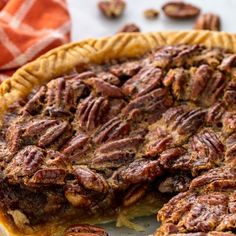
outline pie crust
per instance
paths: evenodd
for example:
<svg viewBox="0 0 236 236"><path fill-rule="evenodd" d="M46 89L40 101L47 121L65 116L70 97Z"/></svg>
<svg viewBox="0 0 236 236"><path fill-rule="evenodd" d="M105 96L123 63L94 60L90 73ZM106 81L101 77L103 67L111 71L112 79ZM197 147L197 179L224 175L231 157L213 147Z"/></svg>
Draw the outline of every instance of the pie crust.
<svg viewBox="0 0 236 236"><path fill-rule="evenodd" d="M202 44L208 47L220 47L228 50L232 52L236 52L236 35L222 32L202 31L180 31L176 32L159 32L142 34L144 33L126 33L99 39L89 39L81 42L71 43L52 50L31 63L29 63L18 70L15 73L11 78L3 82L0 86L0 113L2 117L11 104L28 95L32 92L33 88L70 71L75 67L79 65L90 64L100 64L112 59L133 58L144 55L145 53L161 46L181 44L190 44L188 45ZM63 229L54 225L47 225L37 233L31 234L35 236L40 235L50 236L53 235L60 235ZM6 235L12 236L21 234L14 231L13 228L5 215L1 213L0 218L3 230L6 232ZM132 209L128 215L134 215ZM136 213L135 215L143 215L143 213Z"/></svg>

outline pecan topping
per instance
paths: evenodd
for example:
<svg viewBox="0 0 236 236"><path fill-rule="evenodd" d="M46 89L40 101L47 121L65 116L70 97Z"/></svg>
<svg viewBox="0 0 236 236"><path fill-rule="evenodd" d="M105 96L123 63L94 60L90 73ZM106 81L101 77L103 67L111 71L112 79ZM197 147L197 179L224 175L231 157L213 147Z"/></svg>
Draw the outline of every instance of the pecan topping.
<svg viewBox="0 0 236 236"><path fill-rule="evenodd" d="M141 32L140 28L135 24L133 23L129 23L131 24L127 24L122 27L117 33L134 32Z"/></svg>
<svg viewBox="0 0 236 236"><path fill-rule="evenodd" d="M41 149L35 146L27 146L27 147L23 149L19 152L17 154L13 159L6 170L9 171L8 176L14 176L15 178L24 176L31 175L37 171L41 166L44 160L44 151Z"/></svg>
<svg viewBox="0 0 236 236"><path fill-rule="evenodd" d="M108 236L108 233L102 228L96 226L86 225L78 224L70 227L65 231L64 236Z"/></svg>
<svg viewBox="0 0 236 236"><path fill-rule="evenodd" d="M162 152L171 146L173 140L172 139L171 135L165 130L158 126L160 125L157 124L153 124L150 128L149 132L146 137L147 143L145 146L146 151L144 156L151 157L155 156L154 157L158 154Z"/></svg>
<svg viewBox="0 0 236 236"><path fill-rule="evenodd" d="M66 175L66 171L64 169L56 168L44 168L46 169L39 170L36 172L30 180L30 184L50 185L54 184L57 185L62 185L64 184L64 180Z"/></svg>
<svg viewBox="0 0 236 236"><path fill-rule="evenodd" d="M184 193L181 193L175 197L171 200L159 211L158 216L160 220L164 223L163 226L167 223L171 223L176 227L175 230L180 233L191 232L208 232L218 230L218 227L222 227L221 230L225 231L230 230L233 225L229 223L223 227L222 221L231 216L232 213L228 210L228 206L233 200L230 199L232 194L224 192L203 192L197 193L188 192Z"/></svg>
<svg viewBox="0 0 236 236"><path fill-rule="evenodd" d="M47 115L47 113L51 116L59 116L71 114L71 110L76 108L76 98L74 92L74 91L71 86L70 83L63 78L58 78L58 79L51 81L48 85L46 94L47 100L45 112Z"/></svg>
<svg viewBox="0 0 236 236"><path fill-rule="evenodd" d="M132 58L136 54L136 49L129 58L121 57L124 53L119 51L116 59L106 61L100 64L87 63L78 65L67 75L52 80L30 95L11 106L3 120L0 135L0 208L17 220L18 213L32 228L37 228L43 223L55 218L72 219L75 215L86 219L93 215L99 217L109 211L110 216L119 214L120 223L128 210L135 209L136 205L148 204L148 210L153 203L153 198L161 192L164 198L171 195L181 193L168 202L160 211L159 215L162 225L155 235L196 235L210 236L227 235L226 232L235 231L236 213L236 104L236 70L235 55L225 50L198 45L169 45L157 48L143 56ZM65 231L65 235L104 235L102 231L77 225ZM185 5L178 13L180 15L189 10L187 4L175 2L173 7ZM108 0L109 4L116 1Z"/></svg>
<svg viewBox="0 0 236 236"><path fill-rule="evenodd" d="M197 19L195 23L194 29L203 30L207 30L220 31L221 26L220 17L218 15L211 13L207 13L200 15Z"/></svg>
<svg viewBox="0 0 236 236"><path fill-rule="evenodd" d="M40 147L44 147L50 144L51 143L65 132L68 126L67 122L63 122L60 124L58 124L47 130L46 133L39 138L38 144Z"/></svg>
<svg viewBox="0 0 236 236"><path fill-rule="evenodd" d="M6 133L6 141L8 145L8 148L11 153L14 153L18 151L23 143L22 139L21 139L23 132L22 128L19 126L21 125L13 124L9 126Z"/></svg>
<svg viewBox="0 0 236 236"><path fill-rule="evenodd" d="M100 128L97 130L94 136L94 142L98 144L103 143L103 142L119 138L119 137L123 137L127 134L128 134L130 129L130 125L125 121L123 121L119 118L117 117L112 119L106 123Z"/></svg>
<svg viewBox="0 0 236 236"><path fill-rule="evenodd" d="M132 62L126 62L119 65L115 65L110 68L111 73L112 73L122 79L123 78L129 78L135 75L141 68L141 66L139 62L134 61Z"/></svg>
<svg viewBox="0 0 236 236"><path fill-rule="evenodd" d="M196 100L203 91L205 89L206 85L210 79L212 75L212 71L210 67L207 65L202 65L196 70L195 75L192 82L191 89L191 96L193 100Z"/></svg>
<svg viewBox="0 0 236 236"><path fill-rule="evenodd" d="M133 137L129 138L126 138L114 141L112 141L102 145L98 150L99 151L102 153L105 153L111 151L124 149L127 150L133 150L137 149L138 145L143 141L143 138L139 137Z"/></svg>
<svg viewBox="0 0 236 236"><path fill-rule="evenodd" d="M145 95L139 97L133 100L123 109L123 113L126 115L130 115L131 117L135 115L140 114L143 116L143 114L148 113L152 113L153 116L161 117L160 116L168 107L172 105L172 99L168 93L166 89L159 88Z"/></svg>
<svg viewBox="0 0 236 236"><path fill-rule="evenodd" d="M210 125L216 125L216 127L221 128L222 126L222 118L225 112L225 108L223 104L221 103L223 102L218 102L213 105L214 106L209 107L206 117L206 122Z"/></svg>
<svg viewBox="0 0 236 236"><path fill-rule="evenodd" d="M128 96L132 96L139 97L144 95L150 92L159 86L161 82L162 71L158 68L143 68L134 76L123 85L122 88L123 93Z"/></svg>
<svg viewBox="0 0 236 236"><path fill-rule="evenodd" d="M79 104L76 115L76 119L78 120L81 127L81 128L89 131L95 129L102 121L102 117L104 113L108 108L108 100L107 100L103 97L97 97L89 96L89 97Z"/></svg>
<svg viewBox="0 0 236 236"><path fill-rule="evenodd" d="M225 88L223 100L226 105L229 109L235 109L236 107L236 82L230 81L232 82L228 83L227 87Z"/></svg>
<svg viewBox="0 0 236 236"><path fill-rule="evenodd" d="M218 68L223 71L225 71L229 73L231 72L231 68L232 69L236 66L235 62L236 64L236 54L230 54L232 55L228 55L225 57L224 58Z"/></svg>
<svg viewBox="0 0 236 236"><path fill-rule="evenodd" d="M193 77L192 83L191 86L191 92L190 99L194 101L199 100L201 96L202 99L201 100L207 105L211 105L215 103L219 97L225 87L226 83L226 79L224 75L219 71L215 70L214 74L211 69L208 65L201 65L196 71Z"/></svg>
<svg viewBox="0 0 236 236"><path fill-rule="evenodd" d="M40 113L40 112L43 108L46 96L46 86L42 86L37 92L27 103L24 107L22 111L25 112L25 111L33 115Z"/></svg>
<svg viewBox="0 0 236 236"><path fill-rule="evenodd" d="M146 10L145 9L144 14L145 18L150 19L154 19L158 17L159 15L159 11L155 9L151 8Z"/></svg>
<svg viewBox="0 0 236 236"><path fill-rule="evenodd" d="M160 167L158 163L158 161L154 160L138 159L133 162L127 166L121 169L114 173L113 178L114 180L122 183L125 185L135 184L137 183L154 180L156 177L160 176L162 172Z"/></svg>
<svg viewBox="0 0 236 236"><path fill-rule="evenodd" d="M233 168L227 167L223 167L221 168L216 168L209 171L207 173L200 176L196 178L191 182L190 189L195 190L200 189L204 189L208 191L217 191L231 189L235 189L236 183L236 170Z"/></svg>
<svg viewBox="0 0 236 236"><path fill-rule="evenodd" d="M227 164L231 164L233 167L236 162L236 135L234 132L233 134L229 136L226 140L226 147L225 160Z"/></svg>
<svg viewBox="0 0 236 236"><path fill-rule="evenodd" d="M105 96L112 97L119 97L117 98L123 97L122 90L121 92L120 88L105 81L101 79L97 78L91 78L85 81L84 82L89 85L93 87L93 88L96 93L100 93Z"/></svg>
<svg viewBox="0 0 236 236"><path fill-rule="evenodd" d="M215 166L217 166L222 162L224 155L223 156L224 147L216 135L212 130L203 130L201 133L194 136L193 137L190 142L191 148L191 159L192 171L195 172L200 170L204 170L212 168Z"/></svg>
<svg viewBox="0 0 236 236"><path fill-rule="evenodd" d="M184 19L191 18L196 16L200 13L200 9L197 7L193 5L179 1L174 2L173 0L173 2L169 2L164 5L163 5L162 9L166 15L166 16L177 19Z"/></svg>
<svg viewBox="0 0 236 236"><path fill-rule="evenodd" d="M91 167L98 170L103 170L105 171L110 168L113 169L113 170L125 165L133 161L135 156L134 152L128 151L115 151L105 154L100 154L92 160Z"/></svg>
<svg viewBox="0 0 236 236"><path fill-rule="evenodd" d="M175 68L177 69L173 69L169 70L167 74L163 80L163 84L166 86L171 86L172 90L172 92L177 98L178 99L183 99L187 97L186 93L185 95L187 89L185 88L187 84L188 78L187 74L185 70L181 68Z"/></svg>
<svg viewBox="0 0 236 236"><path fill-rule="evenodd" d="M67 121L43 118L41 119L35 119L25 124L22 128L22 135L17 139L23 144L35 144L41 147L48 147L48 146L57 148L57 147L61 146L63 142L71 136L71 128L68 123Z"/></svg>
<svg viewBox="0 0 236 236"><path fill-rule="evenodd" d="M89 138L86 134L82 133L80 133L77 135L67 142L67 143L62 149L62 153L67 156L72 160L76 160L80 158L88 149L88 145Z"/></svg>
<svg viewBox="0 0 236 236"><path fill-rule="evenodd" d="M236 130L236 112L226 112L223 117L223 130L225 133L230 134Z"/></svg>
<svg viewBox="0 0 236 236"><path fill-rule="evenodd" d="M204 120L204 118L206 111L202 109L198 108L192 109L183 105L184 106L180 106L172 108L171 108L164 113L163 117L168 129L172 131L176 131L179 135L182 135L187 137L197 130L202 124Z"/></svg>
<svg viewBox="0 0 236 236"><path fill-rule="evenodd" d="M98 4L98 6L101 11L106 17L111 18L115 18L120 16L123 12L126 6L126 4L124 0L100 0Z"/></svg>
<svg viewBox="0 0 236 236"><path fill-rule="evenodd" d="M87 189L93 190L97 192L105 193L107 190L108 186L106 180L100 175L90 170L90 169L85 166L79 166L75 168L74 172L77 179L79 183Z"/></svg>

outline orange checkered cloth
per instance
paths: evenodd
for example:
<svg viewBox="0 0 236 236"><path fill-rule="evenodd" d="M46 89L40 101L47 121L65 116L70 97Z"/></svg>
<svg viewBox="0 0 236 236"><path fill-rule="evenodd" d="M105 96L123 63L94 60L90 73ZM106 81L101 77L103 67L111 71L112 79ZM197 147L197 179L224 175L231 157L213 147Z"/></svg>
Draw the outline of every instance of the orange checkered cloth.
<svg viewBox="0 0 236 236"><path fill-rule="evenodd" d="M17 68L34 59L40 55L53 48L70 41L71 22L66 2L66 0L0 0L0 82L14 72Z"/></svg>

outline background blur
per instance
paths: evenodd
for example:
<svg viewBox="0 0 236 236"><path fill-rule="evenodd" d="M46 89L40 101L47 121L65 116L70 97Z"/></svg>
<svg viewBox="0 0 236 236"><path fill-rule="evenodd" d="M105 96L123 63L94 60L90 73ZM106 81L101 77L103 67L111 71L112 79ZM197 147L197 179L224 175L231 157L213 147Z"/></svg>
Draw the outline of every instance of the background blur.
<svg viewBox="0 0 236 236"><path fill-rule="evenodd" d="M148 8L153 8L160 9L163 4L168 1L162 0L126 0L127 6L123 16L118 19L107 19L100 13L97 7L97 0L66 0L68 1L72 19L73 26L72 31L72 37L73 41L79 40L91 37L98 37L111 35L113 34L126 23L135 23L140 27L143 32L167 30L175 30L192 29L195 20L179 20L179 21L168 19L161 13L158 19L150 20L145 19L142 12ZM192 3L201 8L203 12L212 12L220 15L222 23L222 30L229 32L236 32L236 0L186 0L187 2Z"/></svg>

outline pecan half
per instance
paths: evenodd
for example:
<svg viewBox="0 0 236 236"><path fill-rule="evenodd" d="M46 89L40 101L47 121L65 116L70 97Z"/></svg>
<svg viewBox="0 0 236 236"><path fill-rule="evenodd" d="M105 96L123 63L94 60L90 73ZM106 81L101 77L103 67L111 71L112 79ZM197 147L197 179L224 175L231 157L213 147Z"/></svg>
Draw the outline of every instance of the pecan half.
<svg viewBox="0 0 236 236"><path fill-rule="evenodd" d="M6 140L8 147L9 151L12 153L13 153L17 152L20 148L22 146L23 142L22 138L23 130L21 126L17 124L12 124L7 128L6 135Z"/></svg>
<svg viewBox="0 0 236 236"><path fill-rule="evenodd" d="M236 163L236 135L234 132L233 134L229 136L226 140L226 145L225 160L228 165L234 166Z"/></svg>
<svg viewBox="0 0 236 236"><path fill-rule="evenodd" d="M120 167L130 163L134 160L135 156L134 152L127 151L123 150L125 151L115 151L105 154L98 154L92 161L90 165L93 169L99 170L103 170L105 172L109 175L108 171L110 169L114 170Z"/></svg>
<svg viewBox="0 0 236 236"><path fill-rule="evenodd" d="M153 125L149 127L149 132L146 136L147 144L146 142L145 149L146 149L145 154L146 157L154 157L168 148L171 147L171 146L173 139L172 137L166 130L161 128L158 123L154 123Z"/></svg>
<svg viewBox="0 0 236 236"><path fill-rule="evenodd" d="M35 119L27 123L24 128L24 131L21 138L26 144L36 144L41 147L46 147L50 146L56 148L61 146L64 142L66 140L71 136L71 128L68 123L69 122L57 119L47 119L44 118L40 119Z"/></svg>
<svg viewBox="0 0 236 236"><path fill-rule="evenodd" d="M127 166L120 169L116 172L114 174L112 178L115 182L115 184L117 180L119 183L119 187L130 186L128 185L144 182L152 181L156 178L162 174L161 168L160 167L158 161L154 160L140 159L138 159L133 162Z"/></svg>
<svg viewBox="0 0 236 236"><path fill-rule="evenodd" d="M236 112L226 112L223 117L222 121L223 125L223 132L226 134L230 134L236 131Z"/></svg>
<svg viewBox="0 0 236 236"><path fill-rule="evenodd" d="M122 112L124 115L128 115L130 118L134 118L139 116L143 117L145 114L149 114L149 117L155 117L155 119L159 118L164 111L170 106L172 105L173 101L167 90L162 88L157 88L159 89L154 90L151 92L142 96L138 97L133 100L124 108Z"/></svg>
<svg viewBox="0 0 236 236"><path fill-rule="evenodd" d="M209 129L210 130L204 130L198 134L193 136L194 137L190 140L191 150L191 158L192 172L194 173L198 172L202 170L207 170L217 166L223 161L224 157L223 150L224 152L224 147L217 136L214 131Z"/></svg>
<svg viewBox="0 0 236 236"><path fill-rule="evenodd" d="M221 71L225 71L226 72L231 73L233 69L236 65L236 54L231 54L229 55L225 55L221 63L218 67Z"/></svg>
<svg viewBox="0 0 236 236"><path fill-rule="evenodd" d="M76 225L70 226L69 228L65 230L64 236L108 236L108 234L103 228L95 226L78 224Z"/></svg>
<svg viewBox="0 0 236 236"><path fill-rule="evenodd" d="M111 18L115 18L121 16L126 6L126 4L124 0L100 0L98 4L98 6L100 10L106 17Z"/></svg>
<svg viewBox="0 0 236 236"><path fill-rule="evenodd" d="M35 146L27 146L19 152L17 154L13 159L8 165L6 169L6 171L8 178L12 178L17 179L20 177L29 176L35 173L41 166L44 160L45 154L43 150Z"/></svg>
<svg viewBox="0 0 236 236"><path fill-rule="evenodd" d="M207 124L212 125L210 126L215 126L219 128L223 127L222 126L222 118L224 114L226 111L223 103L222 102L218 102L209 107L206 117L206 120Z"/></svg>
<svg viewBox="0 0 236 236"><path fill-rule="evenodd" d="M195 23L194 29L205 30L221 31L220 30L221 26L220 17L218 15L211 13L207 13L200 15L197 19Z"/></svg>
<svg viewBox="0 0 236 236"><path fill-rule="evenodd" d="M75 167L74 173L77 179L79 184L80 184L87 189L102 193L103 193L107 192L108 188L108 185L105 179L99 174L90 170L88 167L84 166L77 166L79 167Z"/></svg>
<svg viewBox="0 0 236 236"><path fill-rule="evenodd" d="M223 100L225 104L228 108L229 109L236 109L236 82L232 81L228 83L225 89L224 93Z"/></svg>
<svg viewBox="0 0 236 236"><path fill-rule="evenodd" d="M67 122L63 122L61 123L56 125L51 128L48 129L45 134L40 137L38 143L39 146L41 147L45 147L52 143L53 142L60 136L61 136L63 133L65 138L65 131L67 130L68 126Z"/></svg>
<svg viewBox="0 0 236 236"><path fill-rule="evenodd" d="M22 112L27 112L33 115L37 114L41 112L44 106L45 101L46 97L46 93L47 89L46 86L42 86L36 93L33 97L29 99L29 100L26 104L22 110Z"/></svg>
<svg viewBox="0 0 236 236"><path fill-rule="evenodd" d="M43 168L45 169L38 170L29 181L29 183L35 185L35 184L44 185L63 185L65 182L66 171L64 169L56 168Z"/></svg>
<svg viewBox="0 0 236 236"><path fill-rule="evenodd" d="M131 24L125 24L120 30L119 29L117 33L133 32L141 32L140 28L135 24L133 23L129 23Z"/></svg>
<svg viewBox="0 0 236 236"><path fill-rule="evenodd" d="M93 139L96 144L98 144L102 143L106 141L112 140L123 137L130 132L130 125L126 121L122 121L120 118L116 117L114 118L107 122L100 128L95 132L94 137Z"/></svg>
<svg viewBox="0 0 236 236"><path fill-rule="evenodd" d="M118 77L122 79L127 79L133 76L141 69L141 65L139 61L135 61L129 62L130 61L123 63L119 65L115 65L110 67L110 72L117 76Z"/></svg>
<svg viewBox="0 0 236 236"><path fill-rule="evenodd" d="M144 67L134 76L126 82L123 84L122 89L123 93L128 96L132 96L139 97L144 95L150 92L156 88L161 84L162 71L158 68L146 68Z"/></svg>
<svg viewBox="0 0 236 236"><path fill-rule="evenodd" d="M177 68L173 69L170 69L163 80L163 84L168 87L171 86L173 95L176 96L177 99L186 99L187 96L186 91L187 91L186 87L188 80L188 76L186 71L182 68Z"/></svg>
<svg viewBox="0 0 236 236"><path fill-rule="evenodd" d="M82 133L79 133L74 137L67 142L66 144L62 149L62 153L67 156L70 160L77 160L81 159L82 155L89 149L88 145L89 141L89 137L85 134L81 132Z"/></svg>
<svg viewBox="0 0 236 236"><path fill-rule="evenodd" d="M145 18L150 19L154 19L158 17L159 15L159 11L155 9L151 8L146 10L145 9L144 14Z"/></svg>
<svg viewBox="0 0 236 236"><path fill-rule="evenodd" d="M178 135L182 135L185 140L188 137L198 129L203 123L205 116L206 111L200 108L191 108L187 106L183 105L182 106L178 106L170 109L166 111L163 115L163 117L168 129L172 131L176 131Z"/></svg>
<svg viewBox="0 0 236 236"><path fill-rule="evenodd" d="M90 131L96 128L99 124L103 123L102 117L103 117L105 111L108 110L109 103L108 100L103 97L99 97L89 96L78 105L77 111L76 115L75 120L78 120L81 128Z"/></svg>
<svg viewBox="0 0 236 236"><path fill-rule="evenodd" d="M60 117L64 115L73 115L73 112L70 112L76 109L76 99L73 88L72 88L70 83L63 78L59 78L54 80L53 80L48 83L47 87L46 98L47 96L46 102L46 106L44 111L45 113L50 115L51 116L58 116Z"/></svg>
<svg viewBox="0 0 236 236"><path fill-rule="evenodd" d="M126 151L131 150L136 150L139 145L140 145L143 140L143 138L141 137L129 137L131 138L126 138L113 141L106 143L100 146L97 151L104 153L112 151L125 149Z"/></svg>
<svg viewBox="0 0 236 236"><path fill-rule="evenodd" d="M186 3L179 1L174 1L172 2L168 2L162 6L162 10L164 11L165 15L171 18L178 19L184 19L191 18L196 16L200 13L200 9L197 7L191 4Z"/></svg>
<svg viewBox="0 0 236 236"><path fill-rule="evenodd" d="M86 80L83 82L91 86L93 86L92 87L96 93L101 94L104 96L112 97L116 97L120 98L123 97L123 94L120 88L105 81L99 78L91 78Z"/></svg>

